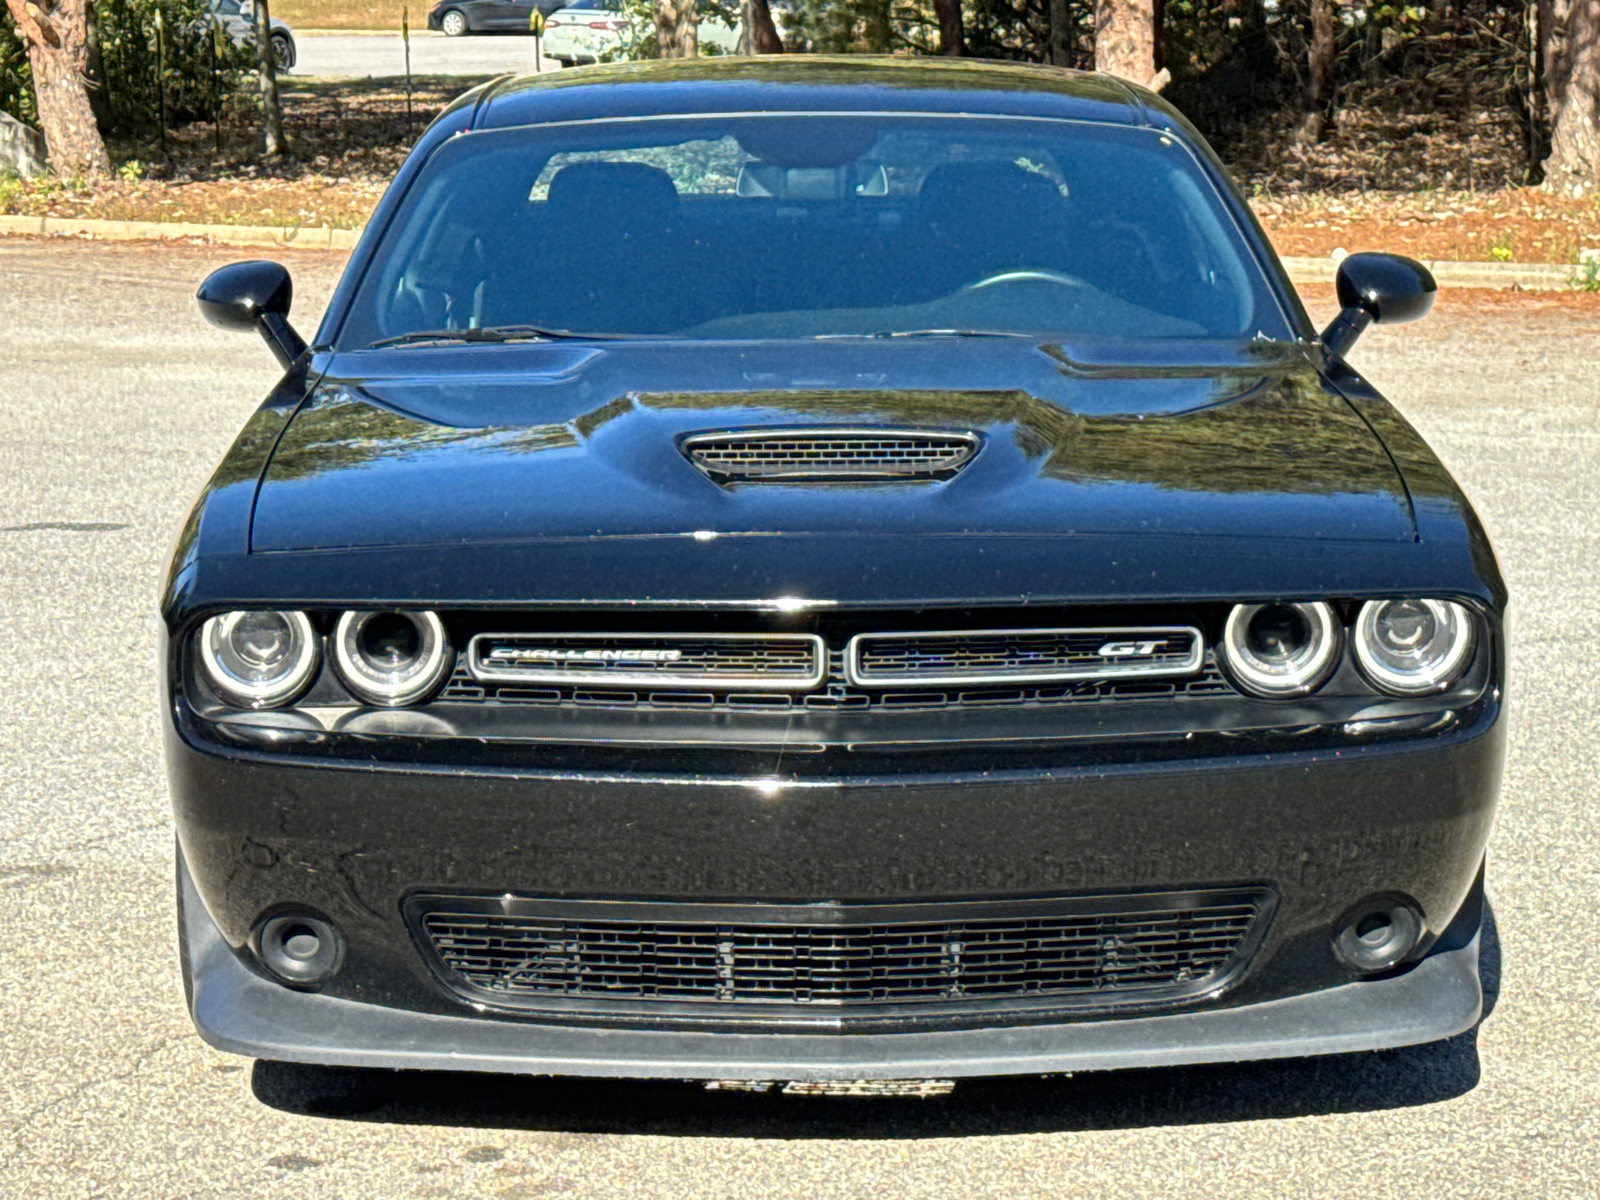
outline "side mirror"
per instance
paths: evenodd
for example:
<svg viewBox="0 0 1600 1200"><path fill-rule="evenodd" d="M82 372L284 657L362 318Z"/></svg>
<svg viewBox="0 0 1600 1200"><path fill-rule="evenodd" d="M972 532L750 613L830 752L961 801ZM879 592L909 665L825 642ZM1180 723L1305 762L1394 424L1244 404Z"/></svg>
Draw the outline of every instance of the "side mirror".
<svg viewBox="0 0 1600 1200"><path fill-rule="evenodd" d="M1336 285L1341 311L1322 334L1322 342L1330 353L1343 357L1371 323L1399 324L1419 320L1431 310L1437 289L1433 276L1420 262L1402 256L1379 253L1358 253L1347 256L1338 267Z"/></svg>
<svg viewBox="0 0 1600 1200"><path fill-rule="evenodd" d="M290 275L281 264L268 261L246 261L219 268L206 278L196 293L199 309L209 323L219 328L236 331L258 331L282 366L287 370L306 348L306 343L288 323L293 291Z"/></svg>

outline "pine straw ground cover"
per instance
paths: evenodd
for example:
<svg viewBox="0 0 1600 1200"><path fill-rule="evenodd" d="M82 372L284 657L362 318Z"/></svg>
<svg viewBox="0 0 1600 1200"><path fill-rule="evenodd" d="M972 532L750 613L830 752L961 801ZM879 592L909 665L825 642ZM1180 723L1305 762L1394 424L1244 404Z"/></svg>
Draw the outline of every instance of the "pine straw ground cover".
<svg viewBox="0 0 1600 1200"><path fill-rule="evenodd" d="M1600 251L1600 201L1554 198L1532 188L1511 188L1489 192L1468 192L1259 194L1252 199L1257 213L1280 255L1323 257L1335 251L1383 250L1406 254L1424 261L1577 263L1583 250Z"/></svg>
<svg viewBox="0 0 1600 1200"><path fill-rule="evenodd" d="M200 121L168 135L165 155L156 137L125 140L110 146L118 177L95 185L72 181L0 179L0 213L294 227L357 227L364 222L412 143L436 112L476 80L424 76L414 80L409 120L403 83L395 79L329 82L286 79L281 85L292 156L277 164L259 162L257 115L245 105L224 117L219 154L216 125ZM1241 173L1265 227L1281 254L1323 257L1337 250L1385 249L1432 261L1577 262L1585 249L1600 250L1600 200L1560 200L1527 188L1284 191L1282 166L1257 174L1258 164L1241 163Z"/></svg>
<svg viewBox="0 0 1600 1200"><path fill-rule="evenodd" d="M259 110L244 101L223 116L219 153L217 124L203 120L167 134L165 152L155 135L117 141L109 146L117 178L93 184L81 181L0 179L0 213L28 215L300 227L354 228L363 224L417 137L444 106L479 80L454 77L414 77L409 120L404 80L392 78L330 82L285 78L279 84L291 154L278 163L260 160Z"/></svg>

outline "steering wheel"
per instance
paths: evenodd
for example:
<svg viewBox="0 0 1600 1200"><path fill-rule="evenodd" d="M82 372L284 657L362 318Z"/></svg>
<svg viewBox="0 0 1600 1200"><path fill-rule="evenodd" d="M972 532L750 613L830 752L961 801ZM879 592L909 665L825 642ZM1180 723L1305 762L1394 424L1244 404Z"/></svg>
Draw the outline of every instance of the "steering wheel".
<svg viewBox="0 0 1600 1200"><path fill-rule="evenodd" d="M962 290L970 292L996 285L1025 282L1045 282L1061 286L1080 288L1089 287L1087 282L1075 276L1061 272L1047 269L1017 269L997 272L965 286Z"/></svg>

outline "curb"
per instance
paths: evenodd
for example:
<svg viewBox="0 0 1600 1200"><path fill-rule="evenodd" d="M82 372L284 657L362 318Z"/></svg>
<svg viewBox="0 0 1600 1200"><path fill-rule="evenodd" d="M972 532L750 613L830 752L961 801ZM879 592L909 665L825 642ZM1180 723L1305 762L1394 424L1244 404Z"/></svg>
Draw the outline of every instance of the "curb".
<svg viewBox="0 0 1600 1200"><path fill-rule="evenodd" d="M1566 264L1434 261L1425 264L1441 287L1541 290L1571 290L1571 278L1577 268ZM1332 258L1285 257L1281 260L1292 281L1297 284L1335 281L1339 260Z"/></svg>
<svg viewBox="0 0 1600 1200"><path fill-rule="evenodd" d="M362 232L362 228L244 226L192 223L0 215L0 235L49 236L86 236L102 240L129 241L202 239L220 245L245 247L264 246L288 249L349 250L354 248Z"/></svg>
<svg viewBox="0 0 1600 1200"><path fill-rule="evenodd" d="M353 250L362 233L361 228L247 226L191 223L0 215L0 235L47 236L84 236L111 241L202 240L224 246L345 251ZM1426 264L1442 287L1539 290L1570 290L1575 267L1566 264L1433 261ZM1294 284L1333 282L1339 261L1331 258L1282 257L1282 263Z"/></svg>
<svg viewBox="0 0 1600 1200"><path fill-rule="evenodd" d="M358 37L391 36L397 39L401 37L401 29L397 26L385 29L295 28L292 34L297 38L312 38L353 36ZM420 29L413 26L410 31L412 37L425 35L443 37L443 33L427 30L425 26Z"/></svg>

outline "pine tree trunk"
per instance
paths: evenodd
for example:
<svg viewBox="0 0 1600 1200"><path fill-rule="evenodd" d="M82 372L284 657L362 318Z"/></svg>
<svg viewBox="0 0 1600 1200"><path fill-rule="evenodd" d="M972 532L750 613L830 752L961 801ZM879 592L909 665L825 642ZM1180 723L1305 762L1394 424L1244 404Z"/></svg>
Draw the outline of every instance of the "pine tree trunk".
<svg viewBox="0 0 1600 1200"><path fill-rule="evenodd" d="M656 33L659 56L663 58L692 58L697 56L697 0L655 0Z"/></svg>
<svg viewBox="0 0 1600 1200"><path fill-rule="evenodd" d="M1069 67L1073 65L1072 42L1072 19L1073 7L1070 0L1050 0L1049 7L1050 28L1049 51L1049 61L1057 67Z"/></svg>
<svg viewBox="0 0 1600 1200"><path fill-rule="evenodd" d="M104 177L110 174L109 159L83 84L86 67L86 0L56 0L42 5L22 0L6 0L16 26L27 44L40 125L45 141L49 164L58 176Z"/></svg>
<svg viewBox="0 0 1600 1200"><path fill-rule="evenodd" d="M269 0L253 0L253 16L257 47L259 81L263 112L264 153L267 158L277 158L287 153L288 146L283 127L282 111L276 78L275 56L272 48Z"/></svg>
<svg viewBox="0 0 1600 1200"><path fill-rule="evenodd" d="M744 28L742 33L739 53L744 54L775 54L784 52L784 47L771 14L768 0L744 0L742 17Z"/></svg>
<svg viewBox="0 0 1600 1200"><path fill-rule="evenodd" d="M1143 87L1159 91L1171 78L1166 71L1157 69L1156 32L1153 0L1095 0L1095 70L1114 75Z"/></svg>
<svg viewBox="0 0 1600 1200"><path fill-rule="evenodd" d="M1314 143L1322 138L1326 122L1326 113L1331 97L1335 49L1335 35L1333 15L1333 0L1310 0L1311 34L1307 57L1308 75L1304 113L1294 133L1294 140L1301 143Z"/></svg>
<svg viewBox="0 0 1600 1200"><path fill-rule="evenodd" d="M940 53L947 56L965 56L967 52L964 40L964 34L960 0L933 0L940 27Z"/></svg>
<svg viewBox="0 0 1600 1200"><path fill-rule="evenodd" d="M1544 164L1546 190L1576 198L1600 191L1600 0L1539 0L1539 20L1543 77L1550 123L1550 153Z"/></svg>
<svg viewBox="0 0 1600 1200"><path fill-rule="evenodd" d="M876 54L888 54L893 47L893 29L890 8L890 0L877 0L866 7L863 23L862 38L866 52ZM936 3L942 3L946 0L936 0Z"/></svg>

